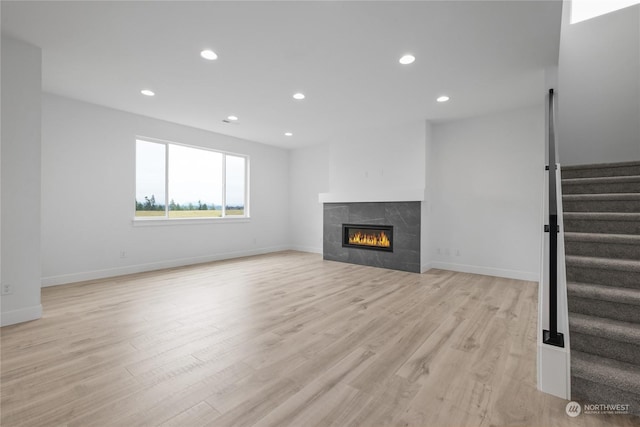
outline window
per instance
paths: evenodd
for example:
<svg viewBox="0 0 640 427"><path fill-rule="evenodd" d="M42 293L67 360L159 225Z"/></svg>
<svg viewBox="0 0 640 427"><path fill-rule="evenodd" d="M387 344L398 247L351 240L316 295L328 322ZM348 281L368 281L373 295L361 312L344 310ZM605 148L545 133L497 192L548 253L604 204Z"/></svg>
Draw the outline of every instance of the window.
<svg viewBox="0 0 640 427"><path fill-rule="evenodd" d="M640 3L640 0L573 0L571 3L571 14L570 23L574 24L612 12Z"/></svg>
<svg viewBox="0 0 640 427"><path fill-rule="evenodd" d="M135 215L136 219L154 219L248 217L247 190L248 157L170 143L144 140L136 140L136 182Z"/></svg>

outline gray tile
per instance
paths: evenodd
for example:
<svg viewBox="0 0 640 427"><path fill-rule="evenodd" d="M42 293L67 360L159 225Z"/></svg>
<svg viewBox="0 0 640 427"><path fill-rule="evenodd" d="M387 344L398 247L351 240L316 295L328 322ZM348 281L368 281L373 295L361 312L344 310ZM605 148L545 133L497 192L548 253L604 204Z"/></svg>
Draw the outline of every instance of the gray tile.
<svg viewBox="0 0 640 427"><path fill-rule="evenodd" d="M323 244L324 259L419 273L420 269L420 240L421 202L388 202L386 203L333 203L324 205ZM394 225L394 252L388 252L356 248L342 248L342 227L343 223L378 225Z"/></svg>
<svg viewBox="0 0 640 427"><path fill-rule="evenodd" d="M383 203L348 203L349 213L348 217L350 223L361 224L380 224L384 225L386 220L385 215L385 208Z"/></svg>

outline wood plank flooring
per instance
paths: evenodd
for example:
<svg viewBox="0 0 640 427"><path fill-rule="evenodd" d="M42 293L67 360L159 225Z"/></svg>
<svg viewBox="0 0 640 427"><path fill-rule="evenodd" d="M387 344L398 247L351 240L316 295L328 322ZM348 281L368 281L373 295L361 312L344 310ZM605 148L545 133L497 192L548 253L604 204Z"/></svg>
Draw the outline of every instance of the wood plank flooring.
<svg viewBox="0 0 640 427"><path fill-rule="evenodd" d="M374 426L632 426L639 420L626 416L582 415L574 419L564 413L566 402L535 390L537 287L535 283L435 270L421 275L325 261L319 255L293 252L266 255L42 289L43 319L1 329L1 426Z"/></svg>

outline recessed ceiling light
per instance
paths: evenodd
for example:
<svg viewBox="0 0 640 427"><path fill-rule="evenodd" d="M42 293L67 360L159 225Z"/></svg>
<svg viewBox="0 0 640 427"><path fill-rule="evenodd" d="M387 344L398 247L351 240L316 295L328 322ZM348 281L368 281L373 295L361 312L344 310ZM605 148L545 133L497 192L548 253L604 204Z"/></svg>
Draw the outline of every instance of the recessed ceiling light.
<svg viewBox="0 0 640 427"><path fill-rule="evenodd" d="M233 121L237 121L238 119L238 117L233 115L231 115L227 117L228 120Z"/></svg>
<svg viewBox="0 0 640 427"><path fill-rule="evenodd" d="M437 101L437 102L441 103L449 101L450 98L448 96L444 95L442 96L441 96L436 99Z"/></svg>
<svg viewBox="0 0 640 427"><path fill-rule="evenodd" d="M413 55L409 54L404 54L399 60L400 64L405 65L406 65L410 64L414 62L416 58Z"/></svg>
<svg viewBox="0 0 640 427"><path fill-rule="evenodd" d="M155 95L156 94L152 91L148 89L144 89L140 91L141 93L142 94L146 96L150 96L150 97Z"/></svg>
<svg viewBox="0 0 640 427"><path fill-rule="evenodd" d="M302 93L295 93L293 96L294 99L299 100L305 99L305 95Z"/></svg>
<svg viewBox="0 0 640 427"><path fill-rule="evenodd" d="M284 135L289 137L293 135L293 133L289 132L285 132L285 133Z"/></svg>
<svg viewBox="0 0 640 427"><path fill-rule="evenodd" d="M205 59L210 60L215 60L219 57L217 55L214 51L207 49L202 51L201 51L200 55Z"/></svg>

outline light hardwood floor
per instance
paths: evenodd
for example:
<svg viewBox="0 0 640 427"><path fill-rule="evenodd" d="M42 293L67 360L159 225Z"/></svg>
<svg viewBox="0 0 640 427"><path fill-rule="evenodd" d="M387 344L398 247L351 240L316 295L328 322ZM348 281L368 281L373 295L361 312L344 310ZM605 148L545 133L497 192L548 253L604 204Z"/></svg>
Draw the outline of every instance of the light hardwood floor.
<svg viewBox="0 0 640 427"><path fill-rule="evenodd" d="M323 261L319 255L293 251L42 289L43 319L1 329L1 426L312 426L562 426L635 425L637 417L582 415L574 419L564 414L565 401L536 391L535 382L537 287L535 283L435 270L422 275Z"/></svg>

